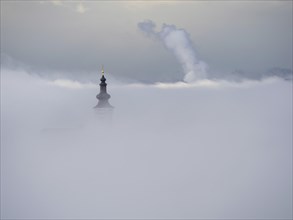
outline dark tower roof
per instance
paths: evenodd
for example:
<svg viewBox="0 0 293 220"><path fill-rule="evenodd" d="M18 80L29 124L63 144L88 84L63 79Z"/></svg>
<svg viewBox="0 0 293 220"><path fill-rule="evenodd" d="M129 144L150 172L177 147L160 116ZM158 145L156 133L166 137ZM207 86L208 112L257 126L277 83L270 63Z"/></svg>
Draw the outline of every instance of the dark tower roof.
<svg viewBox="0 0 293 220"><path fill-rule="evenodd" d="M100 85L100 93L95 97L99 100L97 105L93 108L113 108L108 101L109 100L111 96L107 93L107 87L106 78L104 76L104 70L102 67L102 76L100 80L102 82L98 85Z"/></svg>

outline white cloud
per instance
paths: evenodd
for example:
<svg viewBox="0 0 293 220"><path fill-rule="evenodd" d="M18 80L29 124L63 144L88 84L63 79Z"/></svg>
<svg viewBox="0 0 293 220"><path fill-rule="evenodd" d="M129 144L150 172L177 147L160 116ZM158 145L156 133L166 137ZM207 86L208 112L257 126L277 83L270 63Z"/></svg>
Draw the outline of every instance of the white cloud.
<svg viewBox="0 0 293 220"><path fill-rule="evenodd" d="M64 3L60 0L55 0L51 1L52 4L58 6L62 6L63 4Z"/></svg>
<svg viewBox="0 0 293 220"><path fill-rule="evenodd" d="M136 83L128 84L127 86L134 88L141 88L152 87L162 89L179 89L200 88L212 89L233 88L246 88L257 87L261 85L273 84L278 82L282 82L284 80L283 79L276 77L269 77L271 78L266 78L262 80L246 80L239 82L230 81L224 80L211 80L207 79L201 80L195 81L197 82L187 83L182 81L173 83L167 83L159 82L152 84L148 84Z"/></svg>
<svg viewBox="0 0 293 220"><path fill-rule="evenodd" d="M58 80L49 81L48 83L51 85L53 85L65 88L74 89L91 88L97 87L97 86L91 83L86 83L88 84L81 83L77 81L74 81L66 79L56 79Z"/></svg>
<svg viewBox="0 0 293 220"><path fill-rule="evenodd" d="M85 7L83 3L81 3L81 2L77 4L76 9L77 12L82 14L86 12L86 11L89 9Z"/></svg>
<svg viewBox="0 0 293 220"><path fill-rule="evenodd" d="M82 14L89 10L89 8L85 6L83 2L68 1L60 0L56 0L52 1L48 1L51 3L56 6L58 6L69 9L69 10ZM45 3L44 1L40 1L41 4Z"/></svg>

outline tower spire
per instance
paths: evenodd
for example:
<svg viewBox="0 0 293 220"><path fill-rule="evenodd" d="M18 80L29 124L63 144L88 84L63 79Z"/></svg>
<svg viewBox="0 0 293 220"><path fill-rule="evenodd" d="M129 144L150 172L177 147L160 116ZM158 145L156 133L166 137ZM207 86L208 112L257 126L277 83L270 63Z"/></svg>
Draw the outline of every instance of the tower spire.
<svg viewBox="0 0 293 220"><path fill-rule="evenodd" d="M98 85L100 85L100 93L95 97L99 100L97 105L93 108L112 108L114 107L110 105L108 101L109 100L111 96L107 93L107 87L106 78L104 76L104 68L102 64L102 76L100 80L102 82Z"/></svg>

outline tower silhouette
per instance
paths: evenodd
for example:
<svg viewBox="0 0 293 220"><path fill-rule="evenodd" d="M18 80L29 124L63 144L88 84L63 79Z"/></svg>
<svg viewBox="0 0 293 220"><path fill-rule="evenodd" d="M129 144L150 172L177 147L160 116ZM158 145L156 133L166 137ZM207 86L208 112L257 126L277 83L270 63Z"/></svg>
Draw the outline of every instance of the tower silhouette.
<svg viewBox="0 0 293 220"><path fill-rule="evenodd" d="M113 106L109 103L108 99L109 100L111 96L107 93L107 86L106 79L104 75L104 69L102 66L102 76L100 80L102 82L98 85L100 85L100 93L95 97L98 99L98 103L97 104L94 108L113 108Z"/></svg>

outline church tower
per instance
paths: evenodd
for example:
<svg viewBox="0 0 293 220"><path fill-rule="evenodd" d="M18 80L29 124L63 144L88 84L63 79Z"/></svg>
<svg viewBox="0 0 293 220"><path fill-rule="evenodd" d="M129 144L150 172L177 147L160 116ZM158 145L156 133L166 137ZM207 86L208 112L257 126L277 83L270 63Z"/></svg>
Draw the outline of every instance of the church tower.
<svg viewBox="0 0 293 220"><path fill-rule="evenodd" d="M113 108L113 106L107 101L109 100L111 96L107 93L107 87L106 78L104 76L104 69L102 66L102 76L100 80L102 82L98 85L100 85L100 93L95 97L99 100L97 105L93 108Z"/></svg>

